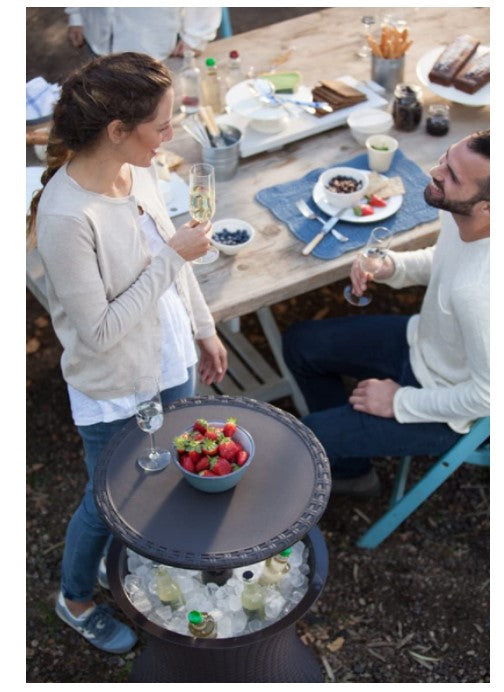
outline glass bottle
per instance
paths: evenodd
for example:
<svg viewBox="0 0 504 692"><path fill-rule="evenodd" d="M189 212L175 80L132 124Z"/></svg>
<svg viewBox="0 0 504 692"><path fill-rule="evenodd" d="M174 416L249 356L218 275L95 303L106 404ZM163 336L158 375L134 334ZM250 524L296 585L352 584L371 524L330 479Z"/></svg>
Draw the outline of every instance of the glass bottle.
<svg viewBox="0 0 504 692"><path fill-rule="evenodd" d="M189 631L193 636L201 638L217 638L217 627L214 618L208 613L194 610L188 613L188 627Z"/></svg>
<svg viewBox="0 0 504 692"><path fill-rule="evenodd" d="M156 575L157 589L157 593L161 601L166 605L170 605L174 610L181 607L185 602L185 600L178 584L166 567L162 565L158 567Z"/></svg>
<svg viewBox="0 0 504 692"><path fill-rule="evenodd" d="M229 59L227 67L226 83L227 89L229 89L236 84L244 80L245 78L242 70L241 61L238 51L234 50L229 53Z"/></svg>
<svg viewBox="0 0 504 692"><path fill-rule="evenodd" d="M288 561L289 556L292 551L292 548L287 548L277 555L274 556L267 559L262 573L259 579L259 584L262 586L274 584L280 581L283 577L290 569Z"/></svg>
<svg viewBox="0 0 504 692"><path fill-rule="evenodd" d="M412 131L419 125L422 114L422 89L418 86L401 83L396 85L394 93L394 100L392 106L392 113L395 126L398 130L407 131Z"/></svg>
<svg viewBox="0 0 504 692"><path fill-rule="evenodd" d="M205 62L206 66L206 73L201 84L203 102L205 106L211 106L215 114L219 114L223 111L223 107L221 89L221 79L218 71L217 64L214 58L207 58Z"/></svg>
<svg viewBox="0 0 504 692"><path fill-rule="evenodd" d="M257 583L253 582L254 573L250 570L246 570L242 575L244 586L241 597L243 610L249 619L259 618L260 619L264 619L265 615L264 606L264 589Z"/></svg>
<svg viewBox="0 0 504 692"><path fill-rule="evenodd" d="M188 50L184 52L184 63L180 75L182 98L180 107L182 112L188 115L198 112L201 99L201 74L199 69L195 63L195 52Z"/></svg>
<svg viewBox="0 0 504 692"><path fill-rule="evenodd" d="M442 136L448 133L450 124L449 117L449 105L440 103L429 105L428 114L426 121L426 132L434 136Z"/></svg>

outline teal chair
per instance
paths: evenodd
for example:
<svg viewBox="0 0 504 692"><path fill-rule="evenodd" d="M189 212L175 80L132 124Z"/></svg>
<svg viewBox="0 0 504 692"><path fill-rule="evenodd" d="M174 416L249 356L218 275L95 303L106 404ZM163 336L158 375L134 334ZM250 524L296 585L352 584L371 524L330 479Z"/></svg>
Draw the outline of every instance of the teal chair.
<svg viewBox="0 0 504 692"><path fill-rule="evenodd" d="M219 34L221 38L225 38L233 36L233 34L230 19L229 9L226 7L221 7L222 16L221 23L219 29Z"/></svg>
<svg viewBox="0 0 504 692"><path fill-rule="evenodd" d="M358 547L370 549L375 548L386 538L408 517L457 469L464 463L468 463L488 467L490 463L490 418L486 417L477 420L473 425L470 431L455 443L452 448L441 457L415 485L405 492L408 474L411 462L411 456L407 456L401 459L392 494L388 511L374 524L373 524L357 542Z"/></svg>

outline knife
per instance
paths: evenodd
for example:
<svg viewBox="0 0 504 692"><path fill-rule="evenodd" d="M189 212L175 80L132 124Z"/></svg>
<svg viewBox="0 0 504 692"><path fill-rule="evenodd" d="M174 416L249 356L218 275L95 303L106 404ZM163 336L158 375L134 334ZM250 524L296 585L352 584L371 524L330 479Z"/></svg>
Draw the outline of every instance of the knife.
<svg viewBox="0 0 504 692"><path fill-rule="evenodd" d="M333 229L334 225L336 224L344 210L345 209L340 209L336 215L328 219L323 225L321 229L317 235L306 245L302 251L302 255L307 255L316 247L326 234L332 231L335 236L343 242L349 239L347 238Z"/></svg>

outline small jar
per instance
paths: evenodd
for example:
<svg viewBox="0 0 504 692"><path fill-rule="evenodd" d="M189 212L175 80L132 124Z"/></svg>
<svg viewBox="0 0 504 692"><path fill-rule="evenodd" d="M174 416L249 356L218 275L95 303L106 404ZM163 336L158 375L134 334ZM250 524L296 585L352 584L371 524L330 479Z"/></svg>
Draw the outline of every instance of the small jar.
<svg viewBox="0 0 504 692"><path fill-rule="evenodd" d="M395 126L398 130L407 131L412 131L419 125L422 114L422 92L419 86L401 83L395 87L392 111Z"/></svg>
<svg viewBox="0 0 504 692"><path fill-rule="evenodd" d="M450 124L449 115L449 105L445 104L437 103L429 106L426 122L426 130L430 135L437 136L442 136L448 133Z"/></svg>

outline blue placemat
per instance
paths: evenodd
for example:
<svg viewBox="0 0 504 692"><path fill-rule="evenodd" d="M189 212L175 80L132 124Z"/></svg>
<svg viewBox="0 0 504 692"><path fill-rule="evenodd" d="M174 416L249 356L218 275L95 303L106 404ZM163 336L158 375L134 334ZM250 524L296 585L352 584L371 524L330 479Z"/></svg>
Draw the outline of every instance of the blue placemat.
<svg viewBox="0 0 504 692"><path fill-rule="evenodd" d="M405 157L401 151L397 149L391 167L387 173L387 177L400 176L406 190L401 208L392 216L380 222L373 221L371 216L368 223L360 223L338 222L337 228L350 239L342 244L329 232L311 253L317 258L330 260L366 244L371 229L377 225L386 225L394 234L408 230L419 224L433 221L438 218L438 210L428 205L424 200L423 191L430 179L415 162ZM297 200L304 199L308 204L320 217L325 219L330 218L317 207L312 197L313 188L319 176L325 168L317 168L300 179L265 188L256 193L256 199L267 208L281 221L285 223L296 237L306 245L320 230L320 222L304 218L295 205ZM346 166L368 170L367 152L344 162L336 162L333 166Z"/></svg>

